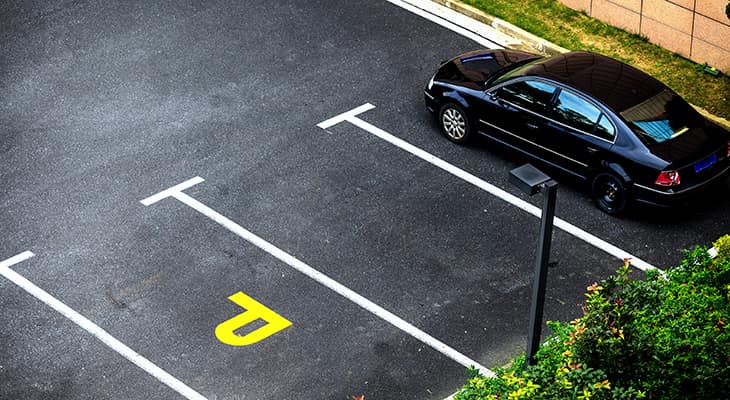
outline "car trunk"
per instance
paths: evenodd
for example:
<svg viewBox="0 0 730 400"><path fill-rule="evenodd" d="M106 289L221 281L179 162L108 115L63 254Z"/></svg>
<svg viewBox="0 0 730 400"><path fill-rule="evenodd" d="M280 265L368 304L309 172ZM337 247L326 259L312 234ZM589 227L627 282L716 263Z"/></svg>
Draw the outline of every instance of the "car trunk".
<svg viewBox="0 0 730 400"><path fill-rule="evenodd" d="M722 129L708 122L677 94L668 89L664 89L619 113L652 154L668 163L664 171L679 171L680 181L679 190L686 188L710 179L726 168L728 163L728 134Z"/></svg>
<svg viewBox="0 0 730 400"><path fill-rule="evenodd" d="M728 136L714 126L708 124L704 126L689 129L685 132L671 139L649 145L650 152L660 158L670 163L666 169L679 171L681 179L681 187L687 187L700 183L713 177L723 170L728 167Z"/></svg>

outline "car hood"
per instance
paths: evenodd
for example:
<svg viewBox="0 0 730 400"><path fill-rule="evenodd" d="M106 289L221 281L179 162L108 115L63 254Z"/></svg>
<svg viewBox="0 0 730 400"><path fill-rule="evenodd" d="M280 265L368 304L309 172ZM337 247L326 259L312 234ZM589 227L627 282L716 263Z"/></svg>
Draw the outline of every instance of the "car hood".
<svg viewBox="0 0 730 400"><path fill-rule="evenodd" d="M485 82L529 61L538 59L542 56L520 51L499 49L501 50L481 50L469 52L458 56L444 63L436 74L435 79L449 83L456 84L475 89L482 89Z"/></svg>

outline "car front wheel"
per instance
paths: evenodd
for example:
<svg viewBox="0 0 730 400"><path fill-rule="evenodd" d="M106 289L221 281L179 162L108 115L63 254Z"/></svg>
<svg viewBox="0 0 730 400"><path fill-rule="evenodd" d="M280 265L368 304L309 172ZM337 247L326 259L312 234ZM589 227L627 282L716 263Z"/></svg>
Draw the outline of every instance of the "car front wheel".
<svg viewBox="0 0 730 400"><path fill-rule="evenodd" d="M439 122L442 130L446 137L453 142L460 144L463 144L469 141L471 137L471 127L467 116L464 110L458 105L451 103L447 103L441 107L439 114Z"/></svg>
<svg viewBox="0 0 730 400"><path fill-rule="evenodd" d="M622 213L626 210L629 201L629 197L625 183L619 178L613 174L604 172L596 175L593 179L591 185L591 191L592 197L600 209L610 215L618 215Z"/></svg>

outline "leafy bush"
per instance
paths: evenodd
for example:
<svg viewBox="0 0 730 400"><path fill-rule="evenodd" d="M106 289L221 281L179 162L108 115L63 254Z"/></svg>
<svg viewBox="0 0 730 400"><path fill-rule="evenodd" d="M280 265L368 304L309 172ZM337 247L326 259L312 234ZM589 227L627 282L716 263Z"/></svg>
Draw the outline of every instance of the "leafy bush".
<svg viewBox="0 0 730 400"><path fill-rule="evenodd" d="M656 271L647 273L644 280L629 280L630 270L628 261L615 275L588 287L583 317L570 323L548 323L553 335L541 347L536 356L537 364L524 370L524 355L515 359L509 367L495 370L497 378L486 378L472 370L469 381L455 396L456 400L504 399L719 399L730 398L730 255L730 236L724 236L714 243L718 256L713 259L704 247L685 252L683 262L663 275Z"/></svg>

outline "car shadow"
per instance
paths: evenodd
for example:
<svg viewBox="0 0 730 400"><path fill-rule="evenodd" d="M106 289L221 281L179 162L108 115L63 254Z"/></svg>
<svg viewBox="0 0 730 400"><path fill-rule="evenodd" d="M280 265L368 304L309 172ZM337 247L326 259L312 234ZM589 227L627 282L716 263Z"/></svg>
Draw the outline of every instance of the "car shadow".
<svg viewBox="0 0 730 400"><path fill-rule="evenodd" d="M671 207L660 207L638 204L627 212L626 217L650 224L674 224L679 225L683 224L696 223L702 220L719 220L727 217L727 213L730 206L730 181L719 182L704 190L693 198L683 203L675 205Z"/></svg>
<svg viewBox="0 0 730 400"><path fill-rule="evenodd" d="M730 178L722 182L718 182L705 190L696 197L679 204L667 207L638 203L634 203L623 214L611 218L630 220L641 224L670 226L674 225L695 224L701 220L724 219L730 206ZM469 144L470 148L484 153L516 168L525 163L530 163L543 171L561 184L561 190L569 190L577 197L581 197L592 203L589 192L589 182L575 176L550 165L539 161L483 136L479 136ZM593 211L600 215L604 213L595 206ZM435 120L433 124L438 133L438 124Z"/></svg>

